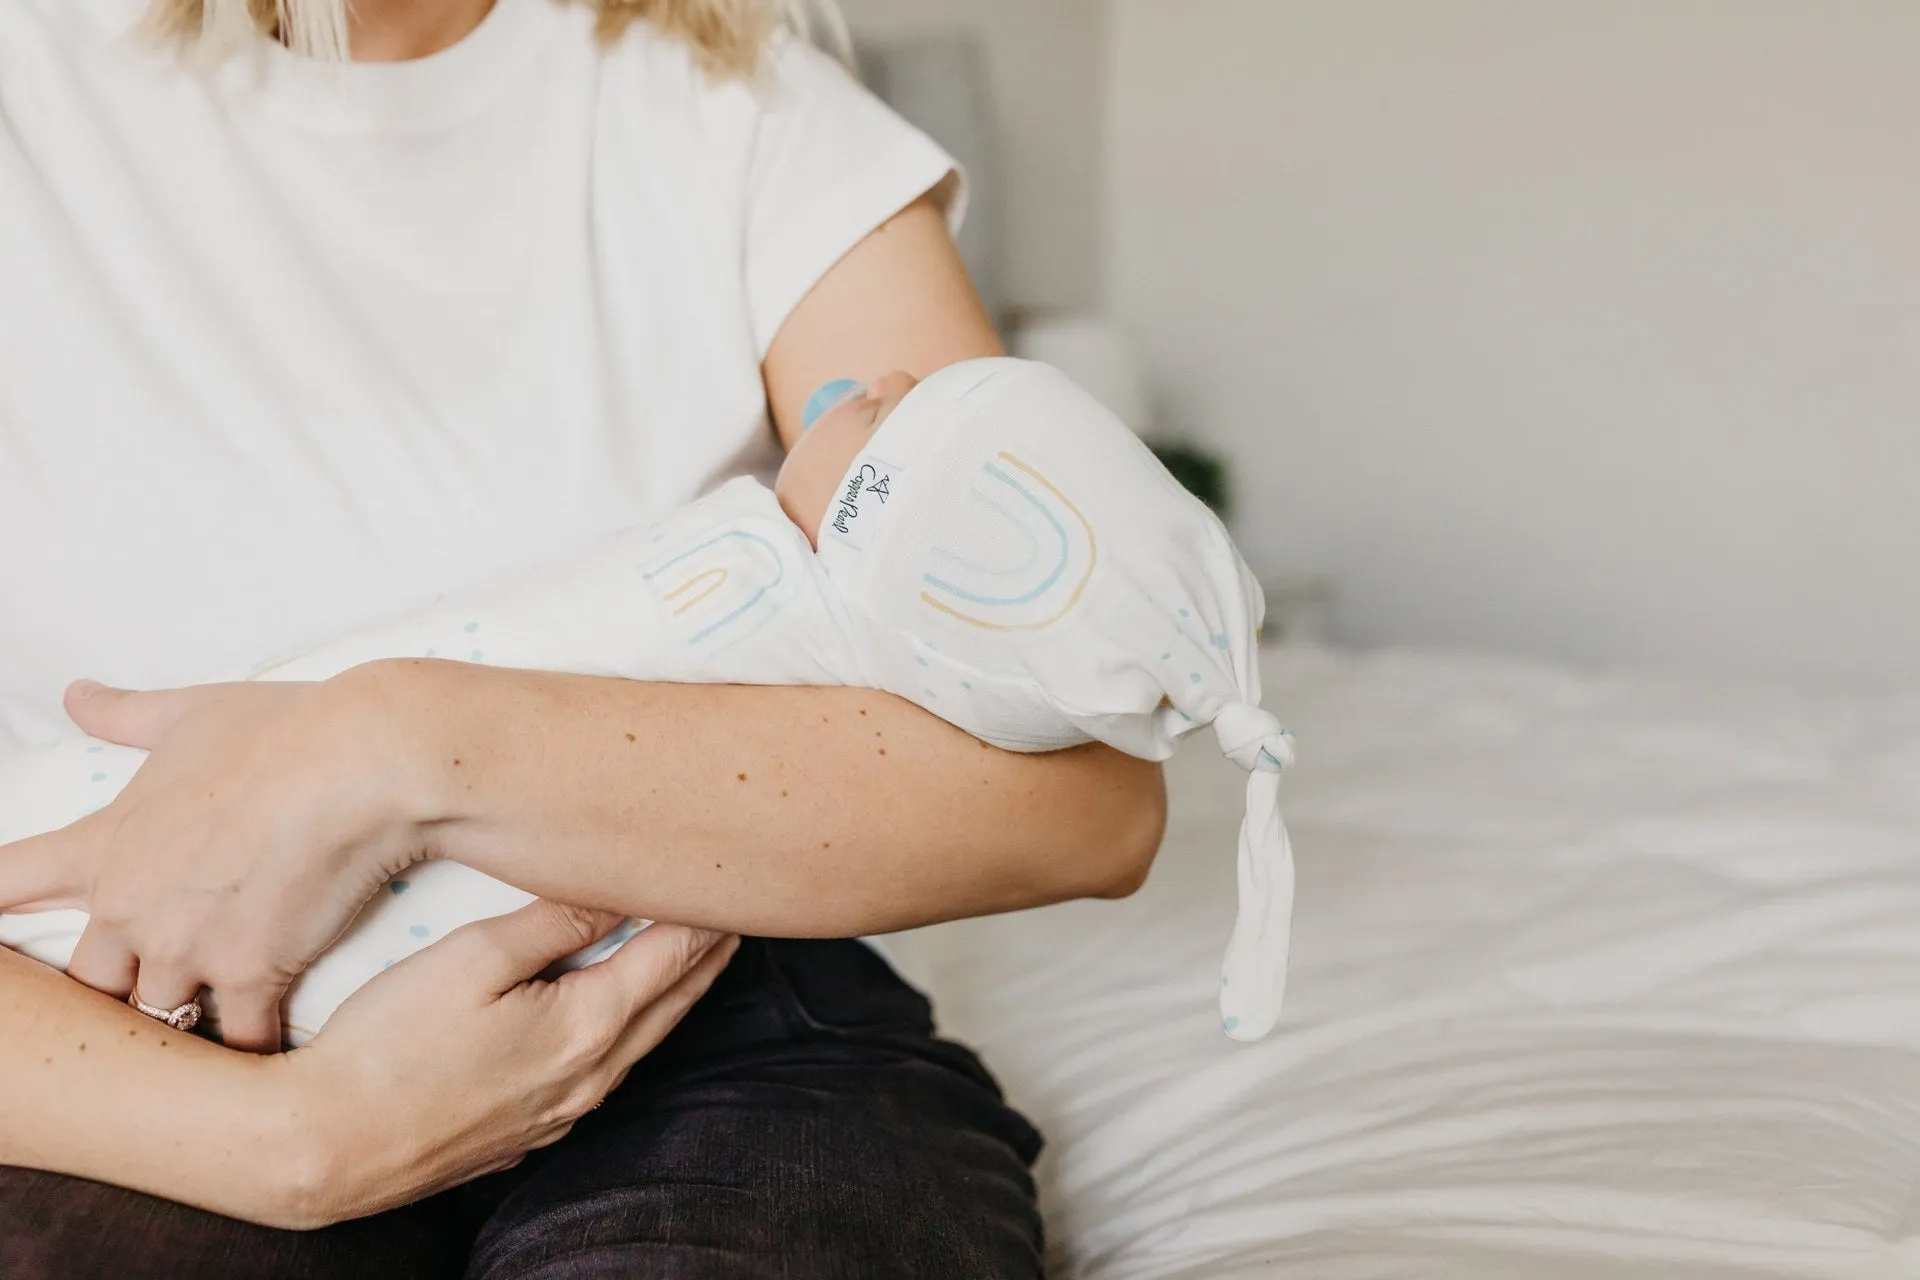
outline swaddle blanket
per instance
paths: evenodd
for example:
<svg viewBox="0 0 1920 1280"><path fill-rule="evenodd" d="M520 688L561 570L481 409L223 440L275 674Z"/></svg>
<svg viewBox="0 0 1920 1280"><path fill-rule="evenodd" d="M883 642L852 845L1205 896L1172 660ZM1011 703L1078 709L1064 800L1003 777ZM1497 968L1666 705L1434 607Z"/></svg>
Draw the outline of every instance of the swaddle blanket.
<svg viewBox="0 0 1920 1280"><path fill-rule="evenodd" d="M1283 995L1293 887L1291 854L1278 808L1278 775L1291 760L1292 737L1260 707L1256 650L1261 593L1217 519L1179 487L1126 428L1054 369L1021 361L983 360L955 366L921 383L879 428L849 470L812 546L762 484L738 479L653 526L625 532L568 561L447 597L413 615L247 677L317 681L376 658L415 656L645 680L758 684L863 685L902 695L987 742L1014 751L1045 751L1097 740L1146 759L1167 759L1185 733L1212 724L1224 750L1251 775L1239 853L1240 908L1222 976L1221 1013L1228 1035L1251 1041L1271 1029ZM359 985L461 924L515 910L531 896L455 863L428 862L390 883L288 994L288 1042L304 1044ZM0 757L0 843L59 827L110 802L146 754L84 738ZM86 921L82 912L0 916L0 943L64 968ZM589 964L632 935L628 928L574 959Z"/></svg>

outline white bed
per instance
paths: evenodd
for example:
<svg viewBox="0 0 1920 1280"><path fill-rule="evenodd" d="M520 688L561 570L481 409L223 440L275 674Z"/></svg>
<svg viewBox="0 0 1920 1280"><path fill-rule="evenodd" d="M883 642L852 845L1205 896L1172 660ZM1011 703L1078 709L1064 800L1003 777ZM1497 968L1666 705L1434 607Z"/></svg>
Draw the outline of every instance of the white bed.
<svg viewBox="0 0 1920 1280"><path fill-rule="evenodd" d="M946 1029L979 1047L1052 1144L1041 1166L1054 1275L1075 1280L1406 1277L1543 1278L1920 1277L1920 692L1852 698L1567 671L1510 661L1416 654L1356 656L1302 648L1268 655L1268 704L1299 730L1302 760L1286 797L1301 873L1289 1009L1276 1036L1255 1048L1227 1042L1213 1016L1220 951L1231 915L1232 856L1242 782L1205 741L1174 762L1174 826L1148 889L1130 902L1073 906L913 934L895 950L937 997Z"/></svg>

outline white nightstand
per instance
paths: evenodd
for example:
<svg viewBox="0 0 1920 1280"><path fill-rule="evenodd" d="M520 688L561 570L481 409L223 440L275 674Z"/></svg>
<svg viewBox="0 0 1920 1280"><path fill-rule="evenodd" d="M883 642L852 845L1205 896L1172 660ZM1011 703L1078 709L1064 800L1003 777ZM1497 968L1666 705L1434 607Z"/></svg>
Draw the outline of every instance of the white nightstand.
<svg viewBox="0 0 1920 1280"><path fill-rule="evenodd" d="M1331 578L1319 575L1278 576L1262 583L1266 604L1266 620L1262 639L1265 644L1288 642L1325 643L1330 639L1332 607L1336 593Z"/></svg>

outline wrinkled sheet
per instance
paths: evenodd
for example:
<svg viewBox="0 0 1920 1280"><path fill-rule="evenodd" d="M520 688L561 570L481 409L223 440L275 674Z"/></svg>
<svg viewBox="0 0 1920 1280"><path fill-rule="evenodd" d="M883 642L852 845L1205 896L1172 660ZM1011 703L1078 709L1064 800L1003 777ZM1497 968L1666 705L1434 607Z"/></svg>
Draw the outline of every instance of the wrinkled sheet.
<svg viewBox="0 0 1920 1280"><path fill-rule="evenodd" d="M1301 648L1268 654L1268 704L1299 731L1301 761L1284 794L1300 862L1293 977L1279 1031L1256 1047L1227 1042L1213 1012L1221 940L1233 916L1233 842L1242 779L1199 746L1173 763L1174 824L1148 889L1125 903L1087 903L931 930L893 940L891 954L936 997L945 1029L977 1046L1051 1142L1040 1168L1054 1276L1083 1280L1680 1277L1920 1277L1920 691L1825 695L1674 677L1580 673L1517 661L1414 653L1355 655Z"/></svg>

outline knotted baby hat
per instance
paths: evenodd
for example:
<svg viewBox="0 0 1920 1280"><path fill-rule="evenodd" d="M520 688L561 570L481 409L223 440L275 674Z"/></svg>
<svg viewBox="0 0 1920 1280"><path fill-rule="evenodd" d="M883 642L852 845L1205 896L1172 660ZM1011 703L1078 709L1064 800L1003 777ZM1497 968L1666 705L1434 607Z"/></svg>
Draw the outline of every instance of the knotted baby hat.
<svg viewBox="0 0 1920 1280"><path fill-rule="evenodd" d="M987 358L953 366L921 382L882 423L847 473L818 534L819 561L832 581L866 678L1004 749L1041 752L1095 739L1144 759L1165 761L1186 735L1211 724L1223 752L1250 775L1238 853L1238 912L1219 989L1222 1023L1231 1037L1252 1042L1268 1034L1279 1015L1286 979L1294 883L1292 851L1280 812L1280 775L1294 760L1293 736L1262 706L1257 642L1265 608L1260 588L1217 517L1179 485L1129 428L1055 368L1031 362Z"/></svg>

